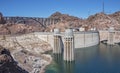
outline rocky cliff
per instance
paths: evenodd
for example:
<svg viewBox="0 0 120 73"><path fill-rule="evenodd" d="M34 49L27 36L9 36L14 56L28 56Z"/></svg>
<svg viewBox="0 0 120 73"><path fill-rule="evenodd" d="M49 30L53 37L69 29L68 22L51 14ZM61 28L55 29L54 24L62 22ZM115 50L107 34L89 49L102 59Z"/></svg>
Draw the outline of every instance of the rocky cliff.
<svg viewBox="0 0 120 73"><path fill-rule="evenodd" d="M5 24L5 21L1 12L0 13L0 24Z"/></svg>
<svg viewBox="0 0 120 73"><path fill-rule="evenodd" d="M0 39L0 45L1 45L6 48L10 50L11 51L7 53L8 55L7 60L5 57L5 60L3 59L2 58L4 58L4 53L3 55L1 59L3 60L3 62L4 62L8 61L6 64L3 64L0 70L2 71L5 69L1 69L5 67L9 68L10 66L10 70L12 70L16 69L17 70L16 68L13 68L17 66L18 68L18 66L26 70L27 72L32 73L44 73L44 70L45 66L49 64L52 60L50 55L46 54L43 54L47 51L48 51L52 50L51 46L46 42L43 41L34 35L34 33L30 33L32 34L19 35L13 36L2 36L1 34ZM20 71L16 72L17 71L13 72L9 72L12 73L25 73L23 72L18 72ZM1 73L10 73L8 72L0 72ZM9 60L10 58L10 64L9 64L8 58ZM11 64L13 64L13 65L9 65ZM14 61L13 59L14 57ZM1 62L0 64L1 66ZM7 65L9 66L6 66ZM11 67L12 66L14 67Z"/></svg>
<svg viewBox="0 0 120 73"><path fill-rule="evenodd" d="M16 63L10 53L10 51L0 46L0 73L29 73L17 65L17 61Z"/></svg>
<svg viewBox="0 0 120 73"><path fill-rule="evenodd" d="M40 31L44 31L44 28L42 27L40 27L36 25L32 25L18 24L6 24L2 25L1 23L0 28L0 34L4 34L2 35L7 34L22 34L34 32L37 31L35 32Z"/></svg>
<svg viewBox="0 0 120 73"><path fill-rule="evenodd" d="M62 31L63 31L67 28L78 28L82 26L83 25L84 25L85 20L82 19L74 16L71 16L67 14L63 14L59 12L57 12L53 13L50 17L51 18L57 18L61 20L61 22L60 22L55 25L51 25L47 28L50 29L58 28Z"/></svg>
<svg viewBox="0 0 120 73"><path fill-rule="evenodd" d="M86 20L86 23L84 24L87 24L89 28L94 28L94 27L98 29L99 30L105 30L109 28L109 27L113 27L117 30L120 30L119 27L120 29L120 22L119 24L120 19L119 21L120 16L118 11L117 13L112 13L114 14L109 15L102 13L98 13L94 15L89 16Z"/></svg>
<svg viewBox="0 0 120 73"><path fill-rule="evenodd" d="M109 15L109 16L117 21L118 21L119 25L120 23L120 11L116 12L112 14Z"/></svg>

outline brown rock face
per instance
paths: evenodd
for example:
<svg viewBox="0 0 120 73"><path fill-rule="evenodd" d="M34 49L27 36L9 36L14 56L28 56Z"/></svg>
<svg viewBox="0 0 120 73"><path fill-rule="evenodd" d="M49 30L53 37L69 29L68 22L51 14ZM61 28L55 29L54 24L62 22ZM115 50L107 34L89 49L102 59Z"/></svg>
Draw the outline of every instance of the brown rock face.
<svg viewBox="0 0 120 73"><path fill-rule="evenodd" d="M109 16L117 21L118 21L119 25L120 23L120 11L116 12L114 14L110 14Z"/></svg>
<svg viewBox="0 0 120 73"><path fill-rule="evenodd" d="M5 24L5 23L2 13L0 11L0 24Z"/></svg>
<svg viewBox="0 0 120 73"><path fill-rule="evenodd" d="M17 65L17 64L14 60L9 51L10 50L5 49L2 47L0 47L0 73L28 73L28 72L18 66Z"/></svg>
<svg viewBox="0 0 120 73"><path fill-rule="evenodd" d="M49 18L53 18L60 19L63 21L76 21L80 20L80 18L68 15L69 14L63 14L59 12L56 12L52 14Z"/></svg>
<svg viewBox="0 0 120 73"><path fill-rule="evenodd" d="M82 19L77 17L71 16L67 14L62 14L59 12L57 12L53 14L48 18L56 18L61 20L61 22L60 22L55 25L51 25L47 28L48 30L52 29L53 31L54 28L58 28L62 31L63 31L68 28L78 28L82 26L82 24L83 26L85 21Z"/></svg>
<svg viewBox="0 0 120 73"><path fill-rule="evenodd" d="M5 25L0 25L0 34L4 35L7 34L22 34L34 32L37 31L35 32L40 31L44 31L44 28L40 27L36 25L32 25L18 24L3 24Z"/></svg>
<svg viewBox="0 0 120 73"><path fill-rule="evenodd" d="M94 15L89 16L87 19L82 19L77 17L71 16L67 14L63 14L59 12L57 12L51 15L49 18L54 18L62 20L54 25L50 25L45 27L41 26L38 22L37 24L36 21L30 20L26 20L30 22L30 24L29 25L23 24L17 24L7 23L3 25L0 25L0 34L22 34L34 32L38 32L41 31L39 32L50 31L54 29L54 28L58 28L62 31L63 31L68 28L73 28L77 29L81 27L85 27L87 31L88 30L92 28L97 28L99 30L105 30L109 28L109 27L113 27L117 30L120 30L120 11L114 13L112 14L108 14L110 15L102 13L98 13ZM3 16L0 12L0 24L3 23Z"/></svg>
<svg viewBox="0 0 120 73"><path fill-rule="evenodd" d="M116 17L116 13L109 15L102 13L98 13L96 14L91 16L87 19L85 24L87 24L89 28L91 28L95 27L99 30L105 30L109 28L109 27L113 27L117 30L119 30L120 26L119 20L116 20L120 18L120 16L118 13Z"/></svg>

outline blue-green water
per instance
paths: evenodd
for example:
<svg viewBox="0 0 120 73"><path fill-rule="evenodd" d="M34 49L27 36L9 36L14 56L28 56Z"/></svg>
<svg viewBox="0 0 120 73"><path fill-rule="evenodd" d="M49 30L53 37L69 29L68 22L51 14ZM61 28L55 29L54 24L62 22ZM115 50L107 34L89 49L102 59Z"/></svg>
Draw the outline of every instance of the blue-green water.
<svg viewBox="0 0 120 73"><path fill-rule="evenodd" d="M47 73L120 73L120 46L118 45L114 46L110 46L103 44L102 44L95 46L86 48L76 49L75 52L75 61L70 63L63 61L63 56L61 55L53 55L54 60L52 64L47 67L46 72Z"/></svg>

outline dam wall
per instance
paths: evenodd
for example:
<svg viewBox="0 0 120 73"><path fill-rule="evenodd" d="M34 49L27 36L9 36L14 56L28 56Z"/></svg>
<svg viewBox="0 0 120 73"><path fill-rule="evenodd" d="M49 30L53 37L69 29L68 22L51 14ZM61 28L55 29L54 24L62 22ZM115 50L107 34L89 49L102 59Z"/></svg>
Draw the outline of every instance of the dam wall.
<svg viewBox="0 0 120 73"><path fill-rule="evenodd" d="M99 33L94 31L91 31L87 32L78 32L74 33L74 36L75 48L80 48L93 46L99 44Z"/></svg>
<svg viewBox="0 0 120 73"><path fill-rule="evenodd" d="M50 44L53 49L54 46L54 38L53 34L55 33L47 32L34 32L34 35L40 39Z"/></svg>
<svg viewBox="0 0 120 73"><path fill-rule="evenodd" d="M108 40L109 35L109 31L104 30L106 31L102 30L100 32L99 30L100 40L101 41Z"/></svg>
<svg viewBox="0 0 120 73"><path fill-rule="evenodd" d="M109 40L111 36L109 34L111 33L107 30L100 30L99 33L100 37L100 41L105 41L106 39L109 43ZM113 42L114 43L120 43L120 31L114 31L113 34L113 38L112 36Z"/></svg>
<svg viewBox="0 0 120 73"><path fill-rule="evenodd" d="M75 48L80 48L93 46L99 44L99 32L95 31L90 31L84 32L86 31L83 31L79 32L74 32L74 42ZM35 36L44 41L48 42L51 46L53 49L54 45L54 33L50 32L35 32L35 34L34 32ZM63 44L64 42L64 32L62 32L61 35L62 38L61 43ZM64 45L62 45L62 49L64 46Z"/></svg>

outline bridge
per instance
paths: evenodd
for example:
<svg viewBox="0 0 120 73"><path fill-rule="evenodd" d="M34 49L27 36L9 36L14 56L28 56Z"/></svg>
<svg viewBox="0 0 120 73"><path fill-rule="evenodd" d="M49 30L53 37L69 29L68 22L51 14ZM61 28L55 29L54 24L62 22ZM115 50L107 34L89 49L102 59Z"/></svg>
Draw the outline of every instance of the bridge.
<svg viewBox="0 0 120 73"><path fill-rule="evenodd" d="M51 18L46 18L32 17L6 17L8 16L4 17L4 20L8 23L16 24L20 23L25 24L39 24L44 27L51 25L52 25L56 24L62 20L58 19L53 18L55 19Z"/></svg>

